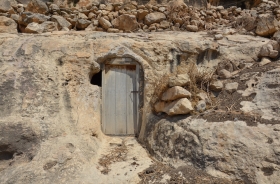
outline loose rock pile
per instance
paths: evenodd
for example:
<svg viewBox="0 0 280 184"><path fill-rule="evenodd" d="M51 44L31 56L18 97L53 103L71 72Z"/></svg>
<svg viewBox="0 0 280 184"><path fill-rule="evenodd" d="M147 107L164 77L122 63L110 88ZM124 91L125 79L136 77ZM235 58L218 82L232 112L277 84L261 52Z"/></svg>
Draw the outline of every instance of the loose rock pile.
<svg viewBox="0 0 280 184"><path fill-rule="evenodd" d="M9 0L2 0L0 4L0 32L4 33L15 33L19 32L26 33L39 33L57 31L81 30L92 31L102 31L115 33L122 32L137 32L174 31L189 31L194 32L214 29L222 26L239 28L246 33L255 34L262 36L272 36L278 30L280 15L280 9L279 5L272 1L268 1L264 0L259 6L250 10L243 10L235 6L226 9L222 6L215 6L200 8L196 8L191 6L187 6L183 1L178 0L172 1L167 4L152 5L152 4L141 5L134 1L126 3L101 4L97 3L79 9L74 7L68 8L62 5L58 5L50 2L45 3L40 0L31 0L27 5L19 4ZM217 37L219 40L221 37Z"/></svg>

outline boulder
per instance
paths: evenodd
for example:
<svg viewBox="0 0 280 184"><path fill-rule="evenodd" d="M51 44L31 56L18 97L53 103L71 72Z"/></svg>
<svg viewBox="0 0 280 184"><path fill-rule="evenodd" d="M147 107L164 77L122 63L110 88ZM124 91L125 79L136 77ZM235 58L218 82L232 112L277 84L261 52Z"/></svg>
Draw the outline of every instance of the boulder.
<svg viewBox="0 0 280 184"><path fill-rule="evenodd" d="M80 30L83 30L88 27L91 23L91 21L84 19L78 19L77 23L76 24L76 28Z"/></svg>
<svg viewBox="0 0 280 184"><path fill-rule="evenodd" d="M274 58L278 57L278 54L279 46L278 42L274 40L270 40L268 43L262 46L258 55L258 57L265 57Z"/></svg>
<svg viewBox="0 0 280 184"><path fill-rule="evenodd" d="M109 21L102 17L99 19L99 23L103 29L104 28L106 31L107 29L112 27L112 25Z"/></svg>
<svg viewBox="0 0 280 184"><path fill-rule="evenodd" d="M185 89L179 86L175 86L171 88L170 88L165 92L163 94L161 99L164 101L170 101L175 100L179 98L191 97L191 93Z"/></svg>
<svg viewBox="0 0 280 184"><path fill-rule="evenodd" d="M227 83L225 86L225 90L230 93L232 93L236 91L237 91L238 87L238 83L236 82L232 82L234 83Z"/></svg>
<svg viewBox="0 0 280 184"><path fill-rule="evenodd" d="M209 85L210 89L211 90L215 92L220 92L223 88L223 83L222 82L218 80L215 80L210 82L210 87Z"/></svg>
<svg viewBox="0 0 280 184"><path fill-rule="evenodd" d="M277 20L275 19L274 15L270 14L262 14L258 16L257 20L257 24L256 31L255 31L257 35L266 37L271 36L276 32L279 24Z"/></svg>
<svg viewBox="0 0 280 184"><path fill-rule="evenodd" d="M129 15L126 14L122 15L118 17L112 21L112 25L116 28L120 30L127 31L125 32L136 31L134 30L138 29L138 23L135 16L133 15Z"/></svg>
<svg viewBox="0 0 280 184"><path fill-rule="evenodd" d="M184 86L190 83L190 78L188 74L179 74L179 75L171 77L170 78L168 83L170 87L177 86Z"/></svg>
<svg viewBox="0 0 280 184"><path fill-rule="evenodd" d="M9 11L12 7L11 8L11 4L10 0L1 0L0 3L0 13L5 13Z"/></svg>
<svg viewBox="0 0 280 184"><path fill-rule="evenodd" d="M51 21L47 21L40 24L33 22L29 24L28 25L25 29L24 33L40 33L47 32L58 31L57 24L57 23Z"/></svg>
<svg viewBox="0 0 280 184"><path fill-rule="evenodd" d="M55 15L54 14L51 18L51 20L57 23L58 27L59 31L60 30L64 27L68 28L69 29L73 28L72 27L72 24L66 20L66 19L61 16Z"/></svg>
<svg viewBox="0 0 280 184"><path fill-rule="evenodd" d="M0 16L0 33L18 33L17 28L17 24L13 19L2 16Z"/></svg>
<svg viewBox="0 0 280 184"><path fill-rule="evenodd" d="M193 32L197 32L198 31L198 27L195 25L187 25L186 28L187 31Z"/></svg>
<svg viewBox="0 0 280 184"><path fill-rule="evenodd" d="M27 27L26 27L24 32L27 33L42 33L43 32L43 28L40 26L41 25L35 22L33 22L29 24L28 23Z"/></svg>
<svg viewBox="0 0 280 184"><path fill-rule="evenodd" d="M188 114L194 110L190 101L186 98L182 98L170 103L171 104L166 105L164 109L164 112L171 116L174 115L184 114Z"/></svg>
<svg viewBox="0 0 280 184"><path fill-rule="evenodd" d="M150 25L154 23L160 23L161 21L166 19L166 17L164 13L158 12L153 12L155 13L150 13L146 15L144 20L145 24Z"/></svg>
<svg viewBox="0 0 280 184"><path fill-rule="evenodd" d="M48 7L45 2L44 2L40 0L31 0L28 4L26 8L26 11L32 12L36 13L45 14L48 12Z"/></svg>
<svg viewBox="0 0 280 184"><path fill-rule="evenodd" d="M21 25L26 26L31 23L33 22L38 23L39 23L39 24L49 20L51 18L48 16L36 13L27 12L23 12L20 16L18 22Z"/></svg>

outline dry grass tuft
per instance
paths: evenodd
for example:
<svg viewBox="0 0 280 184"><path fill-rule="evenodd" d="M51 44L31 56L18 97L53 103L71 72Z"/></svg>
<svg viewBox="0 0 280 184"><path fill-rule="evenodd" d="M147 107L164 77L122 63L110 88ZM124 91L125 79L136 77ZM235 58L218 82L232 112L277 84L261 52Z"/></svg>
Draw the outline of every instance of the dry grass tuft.
<svg viewBox="0 0 280 184"><path fill-rule="evenodd" d="M109 166L113 163L118 162L125 161L127 156L128 150L128 149L124 141L123 140L122 144L112 149L107 155L103 155L103 157L99 159L99 162L98 162L103 168L104 169L100 172L103 174L107 174L111 171L110 170Z"/></svg>
<svg viewBox="0 0 280 184"><path fill-rule="evenodd" d="M211 106L213 106L213 103L214 99L212 98L211 97L209 89L210 83L213 79L213 74L214 74L216 70L209 71L209 70L202 68L198 68L196 64L194 63L190 63L188 68L187 69L187 74L189 75L190 79L190 83L186 86L185 87L192 95L191 99L192 105L196 105L199 100L197 96L195 95L201 92L206 92L210 101Z"/></svg>

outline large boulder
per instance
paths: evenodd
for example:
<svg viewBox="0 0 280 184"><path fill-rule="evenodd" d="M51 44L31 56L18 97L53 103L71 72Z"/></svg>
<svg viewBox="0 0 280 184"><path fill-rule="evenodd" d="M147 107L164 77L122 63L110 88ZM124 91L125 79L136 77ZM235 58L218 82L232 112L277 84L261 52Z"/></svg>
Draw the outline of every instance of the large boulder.
<svg viewBox="0 0 280 184"><path fill-rule="evenodd" d="M165 92L163 94L161 99L164 101L170 101L175 100L179 98L182 98L191 97L191 93L185 89L179 86L175 86L171 88L170 88Z"/></svg>
<svg viewBox="0 0 280 184"><path fill-rule="evenodd" d="M0 33L15 33L19 32L17 30L17 24L13 19L2 16L0 16Z"/></svg>
<svg viewBox="0 0 280 184"><path fill-rule="evenodd" d="M188 114L194 110L190 101L186 98L183 98L179 99L175 101L170 103L171 104L166 105L163 111L169 115L175 115L184 114Z"/></svg>
<svg viewBox="0 0 280 184"><path fill-rule="evenodd" d="M61 30L62 28L66 28L70 29L72 28L72 24L66 20L66 19L61 16L55 15L54 14L51 18L51 20L57 23L58 25L58 29Z"/></svg>
<svg viewBox="0 0 280 184"><path fill-rule="evenodd" d="M38 23L39 23L39 24L49 20L51 18L48 16L36 13L27 12L23 12L20 16L18 22L21 25L26 26L31 23L33 22Z"/></svg>
<svg viewBox="0 0 280 184"><path fill-rule="evenodd" d="M35 13L46 14L48 11L48 6L43 1L39 0L31 0L28 4L26 8L26 11L34 12Z"/></svg>
<svg viewBox="0 0 280 184"><path fill-rule="evenodd" d="M262 14L258 16L257 20L257 24L256 31L255 31L257 35L266 37L271 36L276 32L279 25L278 21L275 19L274 15L270 14Z"/></svg>
<svg viewBox="0 0 280 184"><path fill-rule="evenodd" d="M164 13L158 12L153 12L155 13L150 13L146 15L144 20L145 24L150 25L154 23L160 23L161 21L166 19L166 17Z"/></svg>
<svg viewBox="0 0 280 184"><path fill-rule="evenodd" d="M112 24L115 28L126 31L126 32L133 31L137 29L138 29L138 23L135 16L133 15L129 15L125 14L123 15L122 15L118 17L112 21Z"/></svg>

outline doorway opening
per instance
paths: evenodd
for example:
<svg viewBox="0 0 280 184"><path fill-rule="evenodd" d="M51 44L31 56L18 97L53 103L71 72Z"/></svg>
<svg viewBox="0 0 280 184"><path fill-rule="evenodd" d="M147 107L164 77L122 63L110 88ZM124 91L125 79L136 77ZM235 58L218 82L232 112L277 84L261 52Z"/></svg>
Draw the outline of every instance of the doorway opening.
<svg viewBox="0 0 280 184"><path fill-rule="evenodd" d="M102 70L100 70L100 71L92 76L91 79L90 83L93 85L98 85L96 86L102 87Z"/></svg>

